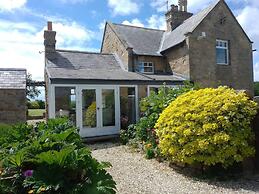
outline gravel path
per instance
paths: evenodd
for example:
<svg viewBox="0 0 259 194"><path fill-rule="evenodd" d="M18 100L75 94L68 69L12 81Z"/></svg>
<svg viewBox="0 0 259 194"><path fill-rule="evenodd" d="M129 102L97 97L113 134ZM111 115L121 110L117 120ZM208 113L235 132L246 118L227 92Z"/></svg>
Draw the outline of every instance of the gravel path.
<svg viewBox="0 0 259 194"><path fill-rule="evenodd" d="M113 177L117 184L117 189L119 194L160 194L193 193L202 193L206 194L213 193L259 193L259 182L256 180L244 180L229 182L205 182L192 179L176 172L165 163L160 163L155 160L146 160L142 154L131 151L129 147L111 143L101 143L97 144L89 145L92 150L92 155L100 161L109 161L113 167L108 170Z"/></svg>

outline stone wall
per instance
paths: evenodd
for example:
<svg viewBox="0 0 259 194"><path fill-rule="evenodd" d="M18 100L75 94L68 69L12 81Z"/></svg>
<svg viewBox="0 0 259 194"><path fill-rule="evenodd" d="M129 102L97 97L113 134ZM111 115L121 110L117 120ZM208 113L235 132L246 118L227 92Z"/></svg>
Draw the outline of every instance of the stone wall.
<svg viewBox="0 0 259 194"><path fill-rule="evenodd" d="M107 24L106 26L106 30L104 35L102 47L101 52L104 53L116 53L124 65L126 70L127 70L131 67L128 66L129 62L129 53L126 47L125 46L115 33L110 24Z"/></svg>
<svg viewBox="0 0 259 194"><path fill-rule="evenodd" d="M135 65L134 69L136 69L138 65L139 62L152 62L154 66L154 72L159 74L160 73L165 73L169 71L170 69L167 62L164 57L154 56L145 56L141 55L143 56L138 55L140 56L135 56L135 60L134 60Z"/></svg>
<svg viewBox="0 0 259 194"><path fill-rule="evenodd" d="M0 123L13 124L21 122L26 122L26 113L27 109L26 102L26 91L22 89L0 89Z"/></svg>
<svg viewBox="0 0 259 194"><path fill-rule="evenodd" d="M167 57L167 58L171 71L176 73L181 74L187 77L190 77L189 58L188 46L187 43L185 43L170 49L163 54Z"/></svg>
<svg viewBox="0 0 259 194"><path fill-rule="evenodd" d="M223 1L221 1L215 8L203 21L189 37L190 72L190 79L201 84L201 86L210 87L221 85L226 85L239 90L247 90L250 95L253 96L253 73L252 50L252 45L235 19ZM230 65L220 65L216 64L216 39L225 40L229 41L229 49ZM202 32L206 32L206 37L200 39Z"/></svg>

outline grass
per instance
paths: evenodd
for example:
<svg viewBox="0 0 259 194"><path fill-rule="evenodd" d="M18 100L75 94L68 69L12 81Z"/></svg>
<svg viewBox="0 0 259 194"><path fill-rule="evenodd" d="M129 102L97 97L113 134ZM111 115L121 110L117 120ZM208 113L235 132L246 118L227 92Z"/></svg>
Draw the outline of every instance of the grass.
<svg viewBox="0 0 259 194"><path fill-rule="evenodd" d="M45 111L45 109L28 109L28 112L29 116L43 116L43 114Z"/></svg>

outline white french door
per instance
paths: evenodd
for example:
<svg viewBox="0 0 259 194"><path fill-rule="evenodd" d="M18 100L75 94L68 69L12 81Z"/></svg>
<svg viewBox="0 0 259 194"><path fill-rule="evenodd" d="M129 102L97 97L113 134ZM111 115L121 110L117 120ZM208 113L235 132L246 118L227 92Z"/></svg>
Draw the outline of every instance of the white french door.
<svg viewBox="0 0 259 194"><path fill-rule="evenodd" d="M119 102L119 91L118 87L114 86L89 86L84 87L82 86L79 90L80 96L79 107L81 107L79 111L80 129L80 135L83 137L91 137L109 135L115 134L119 134L120 122L119 115L120 111Z"/></svg>

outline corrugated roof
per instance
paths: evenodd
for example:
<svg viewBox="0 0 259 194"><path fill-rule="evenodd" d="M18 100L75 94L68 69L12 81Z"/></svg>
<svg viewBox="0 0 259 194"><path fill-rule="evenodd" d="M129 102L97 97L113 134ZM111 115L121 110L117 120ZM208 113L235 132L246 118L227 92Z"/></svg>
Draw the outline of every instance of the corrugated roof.
<svg viewBox="0 0 259 194"><path fill-rule="evenodd" d="M26 69L20 69L4 68L0 68L0 89L25 89L26 87Z"/></svg>
<svg viewBox="0 0 259 194"><path fill-rule="evenodd" d="M157 81L182 81L186 80L182 77L171 75L150 75L142 74L134 72L129 72L122 69L119 62L113 54L106 54L85 52L75 51L57 50L57 51L53 60L47 60L46 64L47 72L51 79L68 79L101 80L109 80L122 81L129 80L150 81L148 80Z"/></svg>
<svg viewBox="0 0 259 194"><path fill-rule="evenodd" d="M117 35L124 41L126 41L129 46L129 47L133 48L134 53L141 55L161 56L160 51L159 53L160 47L160 46L164 31L162 30L145 28L126 25L120 24L109 23L116 32Z"/></svg>
<svg viewBox="0 0 259 194"><path fill-rule="evenodd" d="M186 36L186 34L193 32L196 28L203 20L212 10L219 2L221 0L218 0L218 1L205 9L194 15L186 20L179 26L174 30L171 32L165 32L162 42L161 48L160 52L162 52L181 43L185 40Z"/></svg>

